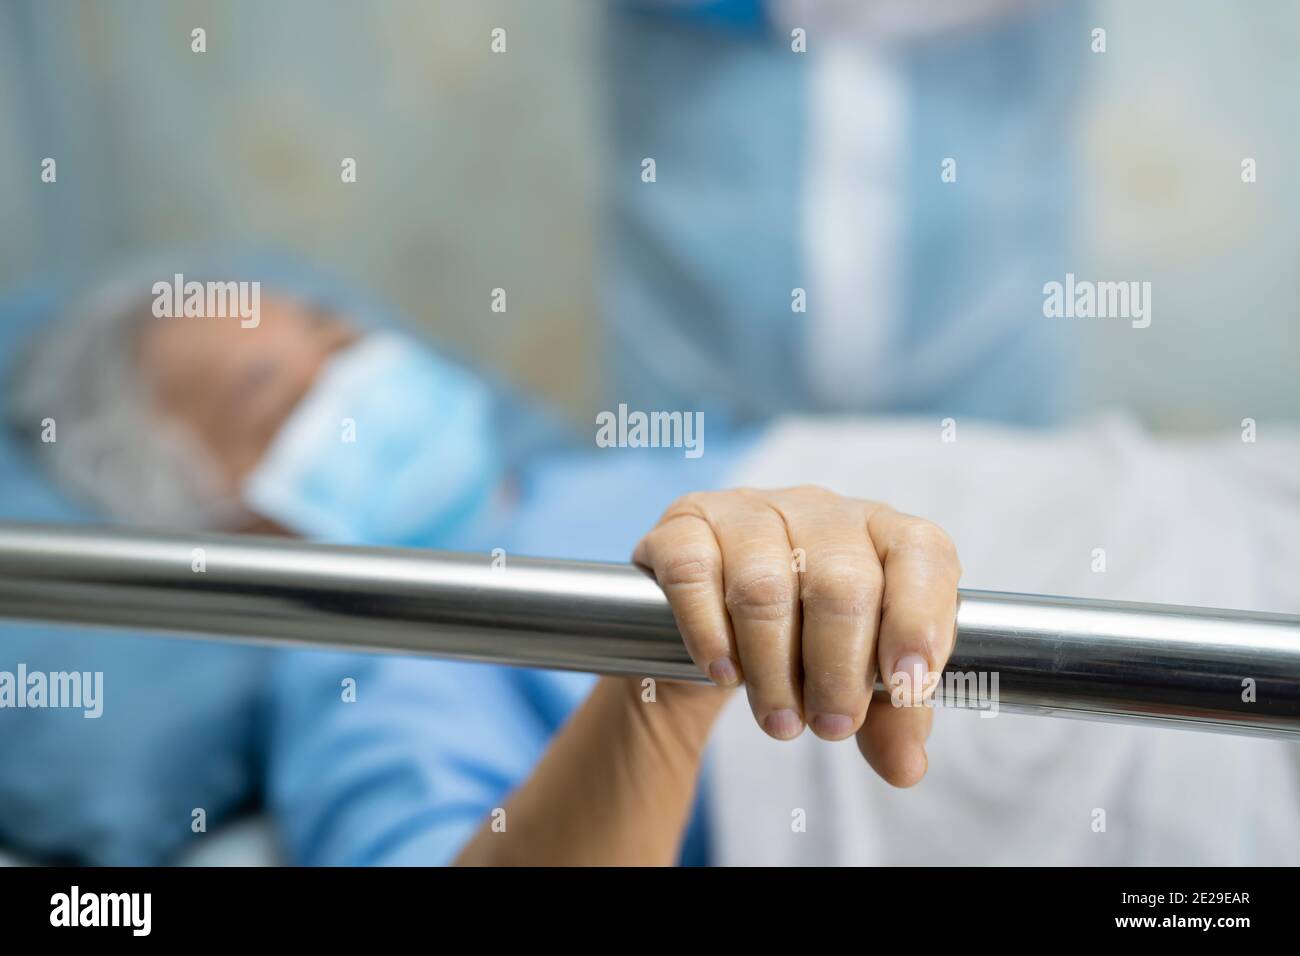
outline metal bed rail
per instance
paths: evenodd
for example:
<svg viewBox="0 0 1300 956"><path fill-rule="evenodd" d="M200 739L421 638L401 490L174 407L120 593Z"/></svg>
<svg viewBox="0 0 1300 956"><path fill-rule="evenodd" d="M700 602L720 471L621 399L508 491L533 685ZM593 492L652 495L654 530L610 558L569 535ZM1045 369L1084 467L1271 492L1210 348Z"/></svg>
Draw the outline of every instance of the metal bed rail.
<svg viewBox="0 0 1300 956"><path fill-rule="evenodd" d="M663 594L652 578L635 566L457 553L319 545L290 539L198 534L159 534L80 526L0 524L0 618L18 619L421 655L450 659L666 679L703 680L685 651ZM1001 711L1159 723L1195 729L1300 739L1300 616L962 590L960 594L955 651L935 689L938 702Z"/></svg>

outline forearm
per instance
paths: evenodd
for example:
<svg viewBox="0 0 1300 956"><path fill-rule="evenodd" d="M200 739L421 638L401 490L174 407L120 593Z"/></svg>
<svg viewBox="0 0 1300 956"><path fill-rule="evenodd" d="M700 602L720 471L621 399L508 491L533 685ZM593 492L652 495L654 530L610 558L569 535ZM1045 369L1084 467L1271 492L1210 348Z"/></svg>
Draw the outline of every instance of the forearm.
<svg viewBox="0 0 1300 956"><path fill-rule="evenodd" d="M460 853L458 865L670 865L675 862L692 807L706 736L727 695L712 687L659 684L657 701L643 701L638 682L606 677L555 738L531 777L505 804L504 829L489 819Z"/></svg>

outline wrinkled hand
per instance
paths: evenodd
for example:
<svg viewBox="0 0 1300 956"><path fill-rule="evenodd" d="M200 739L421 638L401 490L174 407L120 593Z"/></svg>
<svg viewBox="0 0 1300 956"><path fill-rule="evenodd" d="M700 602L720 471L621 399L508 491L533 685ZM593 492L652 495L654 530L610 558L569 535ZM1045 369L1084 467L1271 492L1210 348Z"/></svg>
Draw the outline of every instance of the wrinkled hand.
<svg viewBox="0 0 1300 956"><path fill-rule="evenodd" d="M855 734L860 751L877 773L897 787L919 782L928 767L924 746L932 720L932 708L870 701L877 672L886 675L896 701L920 705L927 676L941 670L953 647L960 566L953 543L937 525L878 503L844 497L820 488L807 486L775 491L745 489L688 495L675 502L637 546L633 560L651 570L666 594L687 647L697 665L719 686L745 685L755 719L768 734L781 740L797 738L806 725L825 740L840 740Z"/></svg>

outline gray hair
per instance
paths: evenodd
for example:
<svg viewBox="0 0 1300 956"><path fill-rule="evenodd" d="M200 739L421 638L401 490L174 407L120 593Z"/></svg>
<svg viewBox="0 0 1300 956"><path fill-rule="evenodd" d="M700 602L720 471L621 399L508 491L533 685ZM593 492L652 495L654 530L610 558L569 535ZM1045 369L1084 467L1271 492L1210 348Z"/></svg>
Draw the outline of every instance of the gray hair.
<svg viewBox="0 0 1300 956"><path fill-rule="evenodd" d="M184 530L230 527L242 519L237 506L226 497L213 455L187 429L159 414L137 365L137 346L146 320L151 318L147 283L138 276L102 285L74 304L60 319L34 333L12 379L7 403L9 423L27 449L60 486L117 522L141 526Z"/></svg>

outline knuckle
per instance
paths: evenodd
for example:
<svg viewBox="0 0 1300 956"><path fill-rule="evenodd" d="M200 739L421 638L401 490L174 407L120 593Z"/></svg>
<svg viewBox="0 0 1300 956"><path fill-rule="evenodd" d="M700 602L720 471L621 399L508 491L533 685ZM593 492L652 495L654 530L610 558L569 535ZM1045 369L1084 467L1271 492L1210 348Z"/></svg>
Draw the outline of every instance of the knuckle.
<svg viewBox="0 0 1300 956"><path fill-rule="evenodd" d="M752 503L762 503L765 499L765 493L760 489L749 486L737 486L726 491L716 492L705 492L697 494L714 494L736 500L742 500Z"/></svg>
<svg viewBox="0 0 1300 956"><path fill-rule="evenodd" d="M709 584L714 580L718 565L717 557L710 549L699 547L689 547L678 550L660 564L657 575L660 585L666 587L695 586Z"/></svg>
<svg viewBox="0 0 1300 956"><path fill-rule="evenodd" d="M671 503L665 511L661 519L661 524L672 519L682 517L693 517L705 519L707 513L708 493L700 492L693 492L680 497Z"/></svg>
<svg viewBox="0 0 1300 956"><path fill-rule="evenodd" d="M883 587L883 577L879 571L869 572L865 570L859 573L836 573L810 574L805 580L801 594L805 615L857 619L864 619L878 607Z"/></svg>
<svg viewBox="0 0 1300 956"><path fill-rule="evenodd" d="M837 499L839 496L823 486L809 483L796 486L789 489L790 493L813 500L826 500Z"/></svg>
<svg viewBox="0 0 1300 956"><path fill-rule="evenodd" d="M938 555L947 560L956 561L956 549L954 543L944 530L932 522L921 518L906 524L900 535L899 546L907 550L930 555Z"/></svg>
<svg viewBox="0 0 1300 956"><path fill-rule="evenodd" d="M696 509L702 509L708 502L710 496L709 492L696 491L688 493L677 499L677 503L685 507Z"/></svg>
<svg viewBox="0 0 1300 956"><path fill-rule="evenodd" d="M729 612L738 617L767 620L779 619L793 613L796 597L795 583L791 572L783 568L777 569L765 567L742 573L727 584L725 600Z"/></svg>

